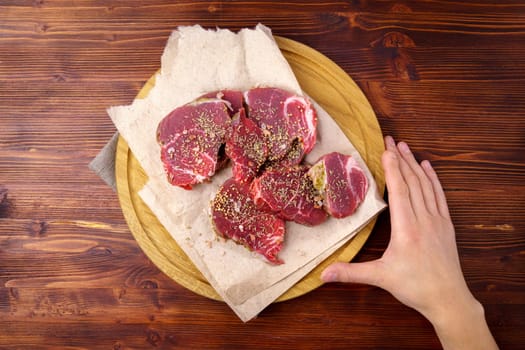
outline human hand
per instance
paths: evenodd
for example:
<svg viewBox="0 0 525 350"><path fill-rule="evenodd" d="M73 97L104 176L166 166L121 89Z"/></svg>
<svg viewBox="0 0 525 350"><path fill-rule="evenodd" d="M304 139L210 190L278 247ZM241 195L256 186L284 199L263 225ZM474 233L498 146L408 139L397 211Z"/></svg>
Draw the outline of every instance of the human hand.
<svg viewBox="0 0 525 350"><path fill-rule="evenodd" d="M374 261L359 263L334 263L324 270L321 277L325 282L351 282L375 285L388 291L402 303L422 313L435 327L444 345L444 340L450 327L459 327L456 323L478 321L481 315L484 324L483 308L471 294L462 274L455 238L455 231L450 216L444 192L437 175L428 161L418 164L406 143L402 142L398 144L390 137L385 137L386 149L382 158L388 192L391 221L391 238L389 244L382 257ZM470 319L459 319L464 316Z"/></svg>

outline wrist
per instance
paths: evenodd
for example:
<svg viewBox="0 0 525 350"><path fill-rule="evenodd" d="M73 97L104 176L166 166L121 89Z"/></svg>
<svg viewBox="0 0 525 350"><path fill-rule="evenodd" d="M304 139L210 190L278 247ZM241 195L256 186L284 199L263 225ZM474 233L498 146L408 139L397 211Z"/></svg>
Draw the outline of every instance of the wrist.
<svg viewBox="0 0 525 350"><path fill-rule="evenodd" d="M485 313L482 304L478 301L470 294L462 298L458 298L452 302L448 303L441 303L443 307L440 311L433 314L428 319L432 324L437 334L444 349L475 349L479 350L488 349L492 350L498 348L491 334L485 319Z"/></svg>
<svg viewBox="0 0 525 350"><path fill-rule="evenodd" d="M448 302L440 303L439 309L432 311L427 317L437 331L452 329L459 329L472 326L479 322L481 319L484 323L484 309L481 303L477 300L471 294L461 298L457 298Z"/></svg>

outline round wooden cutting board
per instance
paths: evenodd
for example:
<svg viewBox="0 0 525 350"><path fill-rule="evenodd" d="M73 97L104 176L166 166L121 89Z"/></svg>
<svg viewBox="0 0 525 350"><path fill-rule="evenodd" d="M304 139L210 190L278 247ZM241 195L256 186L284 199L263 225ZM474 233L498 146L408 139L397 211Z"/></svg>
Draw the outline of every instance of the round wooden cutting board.
<svg viewBox="0 0 525 350"><path fill-rule="evenodd" d="M356 84L340 67L316 50L289 39L275 37L284 56L291 66L303 90L332 116L360 153L374 176L381 194L385 186L380 160L384 148L382 134L376 117L365 96ZM157 267L182 286L206 297L221 300L219 296L189 259L139 196L138 192L147 181L147 176L131 152L124 139L120 136L116 153L116 178L118 195L124 215L132 233L141 248ZM276 301L282 301L302 295L322 285L319 277L322 270L333 261L350 261L362 247L372 231L376 219L374 219L351 240L308 274ZM138 94L137 98L145 98L155 83L154 74Z"/></svg>

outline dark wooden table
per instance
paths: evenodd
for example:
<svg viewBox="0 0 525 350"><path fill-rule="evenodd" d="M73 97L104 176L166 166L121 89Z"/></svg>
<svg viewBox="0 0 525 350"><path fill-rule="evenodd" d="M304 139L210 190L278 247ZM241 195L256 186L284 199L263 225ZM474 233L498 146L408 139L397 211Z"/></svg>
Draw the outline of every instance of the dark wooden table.
<svg viewBox="0 0 525 350"><path fill-rule="evenodd" d="M115 131L104 110L110 105L129 104L146 80L159 68L159 59L170 32L177 26L199 23L205 27L221 26L233 30L263 22L277 34L302 42L322 52L343 68L362 88L375 111L384 133L409 142L419 158L431 159L442 179L457 230L457 241L466 278L475 296L484 304L489 325L502 349L522 349L525 345L525 99L525 5L517 1L469 2L364 1L296 2L256 1L194 1L4 0L0 2L0 252L0 348L41 349L205 348L228 349L364 349L435 349L441 347L430 324L416 312L403 306L382 289L360 285L328 284L301 297L269 306L257 319L243 325L225 304L207 299L186 290L161 273L141 251L125 223L116 194L88 169L88 164ZM389 213L383 213L357 261L371 260L381 256L389 240Z"/></svg>

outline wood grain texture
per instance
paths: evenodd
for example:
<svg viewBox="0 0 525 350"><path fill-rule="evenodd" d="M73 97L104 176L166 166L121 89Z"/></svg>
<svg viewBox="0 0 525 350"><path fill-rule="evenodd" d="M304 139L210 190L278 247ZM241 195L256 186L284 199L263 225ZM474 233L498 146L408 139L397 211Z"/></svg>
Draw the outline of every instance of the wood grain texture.
<svg viewBox="0 0 525 350"><path fill-rule="evenodd" d="M287 348L318 349L440 349L440 345L427 321L378 288L356 285L326 285L299 298L271 305L255 320L243 326L226 305L191 293L160 272L145 256L129 232L115 194L86 166L115 131L104 110L110 105L129 104L148 78L159 68L160 55L170 32L178 25L199 23L208 28L218 26L237 29L261 22L271 27L274 33L307 44L332 59L354 79L370 101L384 133L409 142L419 159L430 159L442 179L457 232L458 247L466 279L475 296L485 305L487 320L501 349L521 349L525 343L525 270L525 4L517 1L293 1L197 1L5 0L0 3L0 186L0 344L1 348L66 349L182 348L209 349ZM388 243L390 223L385 211L356 261L365 261L380 257Z"/></svg>

